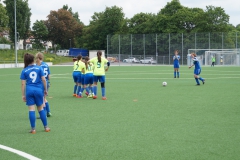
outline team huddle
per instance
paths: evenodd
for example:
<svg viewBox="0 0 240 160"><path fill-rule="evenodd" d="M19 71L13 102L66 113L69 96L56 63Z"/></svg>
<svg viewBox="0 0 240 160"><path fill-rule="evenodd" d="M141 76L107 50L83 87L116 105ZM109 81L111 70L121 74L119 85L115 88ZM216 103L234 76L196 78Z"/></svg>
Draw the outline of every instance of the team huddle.
<svg viewBox="0 0 240 160"><path fill-rule="evenodd" d="M73 70L73 74L72 74L75 85L74 86L73 96L78 98L82 98L83 96L83 91L86 90L85 94L90 98L96 99L97 97L97 86L98 80L101 84L102 100L106 100L107 99L105 93L105 71L108 71L110 64L107 59L106 59L102 57L102 53L103 52L99 51L97 53L97 57L93 58L89 60L89 57L85 57L83 61L81 55L77 56L77 61L74 62ZM107 68L105 68L105 64L107 64Z"/></svg>

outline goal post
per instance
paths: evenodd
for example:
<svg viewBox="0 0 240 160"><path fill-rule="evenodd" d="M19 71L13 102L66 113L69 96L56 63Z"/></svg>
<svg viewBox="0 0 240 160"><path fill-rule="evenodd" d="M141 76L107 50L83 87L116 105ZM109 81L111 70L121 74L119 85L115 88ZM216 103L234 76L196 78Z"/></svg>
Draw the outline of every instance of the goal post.
<svg viewBox="0 0 240 160"><path fill-rule="evenodd" d="M192 52L196 53L199 59L199 61L201 64L206 66L211 65L212 61L212 58L214 55L215 59L215 65L223 65L227 66L231 65L236 66L240 66L240 49L188 49L188 63L191 63L191 59L189 57Z"/></svg>

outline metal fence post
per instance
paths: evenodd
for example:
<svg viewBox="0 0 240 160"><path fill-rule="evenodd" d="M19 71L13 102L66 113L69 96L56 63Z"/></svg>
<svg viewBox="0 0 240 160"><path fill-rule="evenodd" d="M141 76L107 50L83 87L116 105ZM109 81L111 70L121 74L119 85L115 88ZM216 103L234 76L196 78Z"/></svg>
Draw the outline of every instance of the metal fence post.
<svg viewBox="0 0 240 160"><path fill-rule="evenodd" d="M170 32L169 35L169 66L170 64L170 48L171 50L170 45Z"/></svg>
<svg viewBox="0 0 240 160"><path fill-rule="evenodd" d="M119 36L119 67L120 65L120 34Z"/></svg>
<svg viewBox="0 0 240 160"><path fill-rule="evenodd" d="M181 57L182 61L182 66L183 64L183 32L182 35L182 59Z"/></svg>

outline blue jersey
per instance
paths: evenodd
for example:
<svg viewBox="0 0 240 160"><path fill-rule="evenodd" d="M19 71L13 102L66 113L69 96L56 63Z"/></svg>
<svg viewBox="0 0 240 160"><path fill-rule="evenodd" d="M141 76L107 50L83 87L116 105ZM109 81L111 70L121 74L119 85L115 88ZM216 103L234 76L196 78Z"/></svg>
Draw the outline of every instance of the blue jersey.
<svg viewBox="0 0 240 160"><path fill-rule="evenodd" d="M26 88L31 87L37 87L42 88L42 81L41 77L45 75L44 74L42 67L35 65L31 65L27 67L22 70L20 77L21 80L26 80Z"/></svg>
<svg viewBox="0 0 240 160"><path fill-rule="evenodd" d="M45 79L48 81L49 80L48 75L50 75L50 70L48 64L44 62L40 62L42 63L40 64L43 70Z"/></svg>
<svg viewBox="0 0 240 160"><path fill-rule="evenodd" d="M195 65L195 69L201 69L201 67L198 59L196 58L198 57L194 57L193 60L193 64Z"/></svg>
<svg viewBox="0 0 240 160"><path fill-rule="evenodd" d="M173 60L174 64L179 64L179 62L180 56L178 54L177 56L173 56Z"/></svg>

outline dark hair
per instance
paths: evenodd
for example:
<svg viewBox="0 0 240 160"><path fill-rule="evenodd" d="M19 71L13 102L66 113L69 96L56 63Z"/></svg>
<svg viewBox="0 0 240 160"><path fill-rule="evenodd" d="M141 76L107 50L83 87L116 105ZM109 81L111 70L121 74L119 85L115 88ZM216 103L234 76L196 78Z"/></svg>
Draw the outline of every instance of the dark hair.
<svg viewBox="0 0 240 160"><path fill-rule="evenodd" d="M102 52L100 51L97 52L98 62L101 63L101 60Z"/></svg>
<svg viewBox="0 0 240 160"><path fill-rule="evenodd" d="M88 70L88 65L89 57L87 55L85 58L85 62L86 70Z"/></svg>
<svg viewBox="0 0 240 160"><path fill-rule="evenodd" d="M79 55L78 54L77 59L79 63L79 59L80 61L82 59L82 55Z"/></svg>
<svg viewBox="0 0 240 160"><path fill-rule="evenodd" d="M25 53L24 56L24 68L26 68L26 67L34 62L34 55L27 53Z"/></svg>

